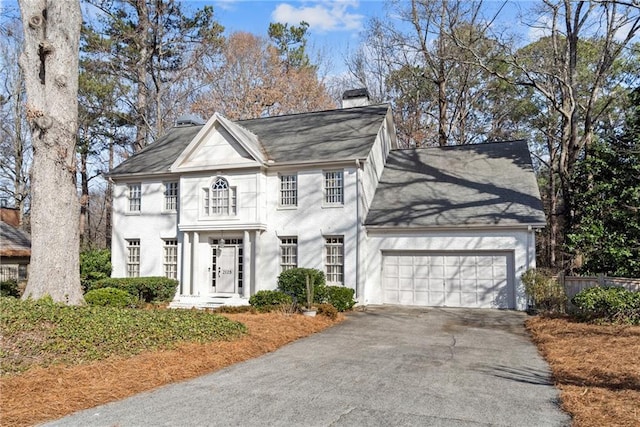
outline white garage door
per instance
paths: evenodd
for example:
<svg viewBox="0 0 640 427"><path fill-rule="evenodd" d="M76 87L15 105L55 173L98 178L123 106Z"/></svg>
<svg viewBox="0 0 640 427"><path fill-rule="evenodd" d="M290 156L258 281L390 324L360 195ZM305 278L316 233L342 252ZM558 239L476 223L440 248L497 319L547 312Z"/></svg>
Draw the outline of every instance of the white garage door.
<svg viewBox="0 0 640 427"><path fill-rule="evenodd" d="M426 252L385 252L383 256L382 276L383 302L389 304L460 307L495 308L515 308L513 279L512 254L507 252L444 252L440 253Z"/></svg>

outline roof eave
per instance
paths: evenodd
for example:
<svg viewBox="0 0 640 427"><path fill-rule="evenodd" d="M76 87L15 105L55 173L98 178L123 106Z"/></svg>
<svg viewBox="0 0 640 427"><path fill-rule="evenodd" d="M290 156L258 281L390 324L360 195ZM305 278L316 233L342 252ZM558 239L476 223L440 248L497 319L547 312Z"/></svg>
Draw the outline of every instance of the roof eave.
<svg viewBox="0 0 640 427"><path fill-rule="evenodd" d="M506 230L510 229L515 230L529 229L534 230L545 228L546 223L520 223L518 224L471 224L449 225L408 226L404 225L374 225L364 224L368 231L381 231L379 232L390 231L417 232L424 231L444 231L467 230L471 229L476 230L494 230L498 229L502 230Z"/></svg>

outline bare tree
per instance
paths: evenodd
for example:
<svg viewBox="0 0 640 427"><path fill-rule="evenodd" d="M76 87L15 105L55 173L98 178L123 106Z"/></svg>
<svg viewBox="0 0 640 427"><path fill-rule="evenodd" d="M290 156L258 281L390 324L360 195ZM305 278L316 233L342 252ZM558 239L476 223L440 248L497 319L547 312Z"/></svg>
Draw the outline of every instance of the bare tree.
<svg viewBox="0 0 640 427"><path fill-rule="evenodd" d="M26 106L23 74L18 64L19 57L22 46L21 29L15 24L8 24L0 30L2 37L0 41L0 79L2 83L0 90L0 152L2 159L0 163L0 195L11 199L13 207L19 212L20 224L24 224L24 217L27 209L30 192L29 169L31 162L31 149L27 126L24 119Z"/></svg>
<svg viewBox="0 0 640 427"><path fill-rule="evenodd" d="M487 28L481 15L482 2L414 0L410 2L394 2L393 15L405 24L397 25L397 19L374 19L368 24L365 43L348 62L350 72L357 81L372 89L374 96L393 102L399 139L406 146L462 144L479 142L491 136L492 130L496 128L491 112L504 104L486 96L488 89L496 79L489 73L469 60L471 55L456 44L455 40L460 37L486 57L497 56L502 47L485 35ZM503 123L502 133L495 136L510 136ZM507 117L496 110L498 117Z"/></svg>
<svg viewBox="0 0 640 427"><path fill-rule="evenodd" d="M636 60L628 49L640 30L640 7L613 1L559 1L545 0L539 8L536 24L545 36L528 46L513 51L505 61L509 68L509 72L503 73L476 54L474 59L487 70L513 84L532 89L532 99L539 98L535 111L541 111L538 106L544 106L548 116L557 117L554 128L548 128L546 124L540 129L545 135L548 161L550 210L548 214L552 236L549 241L562 245L565 232L572 226L574 211L574 191L571 179L575 166L580 159L587 156L599 122L610 122L609 117L622 97L622 92L639 76L637 67L629 69L629 65ZM556 266L557 261L555 243L550 257L551 265Z"/></svg>
<svg viewBox="0 0 640 427"><path fill-rule="evenodd" d="M19 0L24 34L24 47L20 62L24 77L27 96L27 118L31 129L34 154L31 173L32 185L31 214L32 249L30 274L24 297L38 298L49 295L56 301L79 305L83 300L79 274L79 208L75 179L75 147L77 127L78 62L80 30L82 19L79 1Z"/></svg>

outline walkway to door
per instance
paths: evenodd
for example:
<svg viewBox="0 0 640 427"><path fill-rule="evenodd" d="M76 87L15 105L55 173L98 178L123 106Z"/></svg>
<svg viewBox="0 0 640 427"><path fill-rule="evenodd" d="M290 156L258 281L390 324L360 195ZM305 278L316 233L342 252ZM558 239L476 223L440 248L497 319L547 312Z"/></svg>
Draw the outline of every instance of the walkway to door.
<svg viewBox="0 0 640 427"><path fill-rule="evenodd" d="M526 314L510 311L466 309L378 307L350 315L344 323L318 334L296 342L264 356L191 381L175 384L118 402L84 411L50 424L63 426L172 425L358 426L363 425L469 426L488 425L513 426L562 426L570 424L570 418L557 407L558 394L551 381L548 367L530 341L523 327Z"/></svg>

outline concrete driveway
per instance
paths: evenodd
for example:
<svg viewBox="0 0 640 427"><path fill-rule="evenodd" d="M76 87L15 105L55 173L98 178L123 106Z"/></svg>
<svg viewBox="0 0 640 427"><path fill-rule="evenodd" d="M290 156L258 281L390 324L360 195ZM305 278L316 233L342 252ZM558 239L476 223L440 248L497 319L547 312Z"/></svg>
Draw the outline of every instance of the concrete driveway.
<svg viewBox="0 0 640 427"><path fill-rule="evenodd" d="M174 384L121 401L87 410L49 424L57 426L385 426L561 426L570 424L570 418L558 408L558 393L550 381L549 369L529 340L522 326L527 315L509 311L426 308L370 307L365 311L353 314L341 325L284 347L275 352L190 381Z"/></svg>

